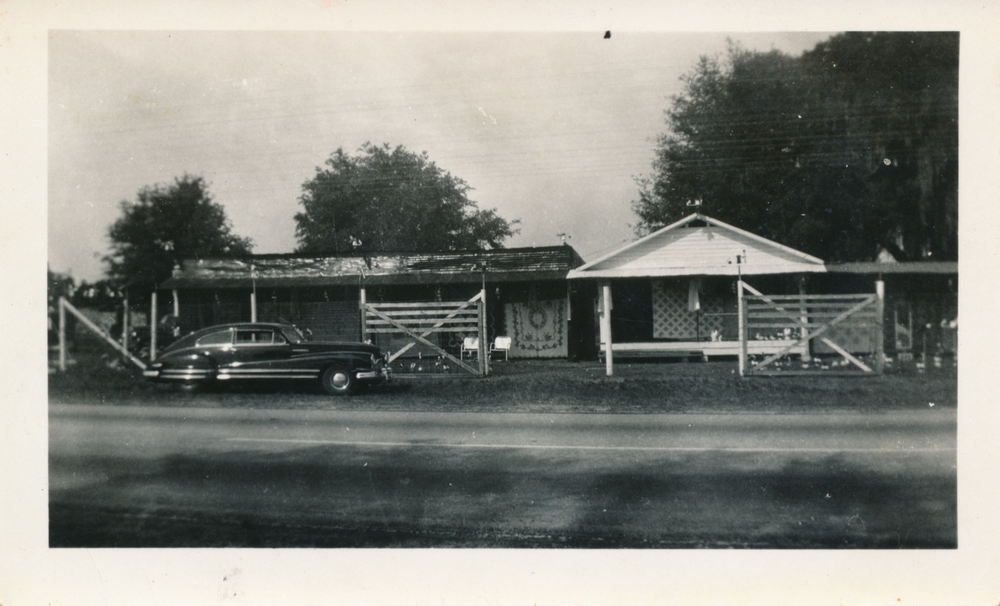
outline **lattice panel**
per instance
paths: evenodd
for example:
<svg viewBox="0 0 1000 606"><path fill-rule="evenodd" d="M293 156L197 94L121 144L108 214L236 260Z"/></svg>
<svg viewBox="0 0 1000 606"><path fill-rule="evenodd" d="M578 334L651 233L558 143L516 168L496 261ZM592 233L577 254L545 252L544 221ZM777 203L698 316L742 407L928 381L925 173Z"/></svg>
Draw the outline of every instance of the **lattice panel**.
<svg viewBox="0 0 1000 606"><path fill-rule="evenodd" d="M718 331L721 335L723 328L723 317L718 314L725 312L722 297L700 295L701 313L688 311L688 286L687 282L677 283L654 281L652 289L653 337L661 339L684 339L709 338L713 330Z"/></svg>
<svg viewBox="0 0 1000 606"><path fill-rule="evenodd" d="M720 314L724 313L724 302L722 296L702 295L701 300L700 336L703 338L710 336L713 330L718 332L721 335L723 333L724 319Z"/></svg>

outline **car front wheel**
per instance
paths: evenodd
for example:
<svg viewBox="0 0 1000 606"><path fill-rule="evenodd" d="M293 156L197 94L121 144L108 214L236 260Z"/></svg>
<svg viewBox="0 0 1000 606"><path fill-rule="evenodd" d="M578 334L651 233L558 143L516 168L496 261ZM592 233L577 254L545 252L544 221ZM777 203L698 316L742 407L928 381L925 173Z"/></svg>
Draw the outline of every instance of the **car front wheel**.
<svg viewBox="0 0 1000 606"><path fill-rule="evenodd" d="M342 368L334 367L330 367L325 370L321 378L321 384L326 393L333 395L340 395L352 393L355 387L356 380L352 373Z"/></svg>

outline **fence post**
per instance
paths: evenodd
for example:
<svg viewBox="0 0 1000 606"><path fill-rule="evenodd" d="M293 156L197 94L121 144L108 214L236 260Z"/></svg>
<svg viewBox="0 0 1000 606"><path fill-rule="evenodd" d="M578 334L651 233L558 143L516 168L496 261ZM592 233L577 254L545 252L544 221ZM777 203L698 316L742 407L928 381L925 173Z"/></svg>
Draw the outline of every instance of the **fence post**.
<svg viewBox="0 0 1000 606"><path fill-rule="evenodd" d="M746 372L747 352L746 317L746 309L744 301L744 291L742 279L738 279L737 284L738 312L738 325L739 341L738 360L739 372L741 376L745 376Z"/></svg>
<svg viewBox="0 0 1000 606"><path fill-rule="evenodd" d="M876 281L876 330L875 341L876 349L875 370L877 374L883 374L885 357L884 352L884 300L885 296L884 285L884 281L880 279Z"/></svg>
<svg viewBox="0 0 1000 606"><path fill-rule="evenodd" d="M361 285L359 291L359 303L361 327L361 341L366 343L368 339L367 326L367 315L366 292L364 285Z"/></svg>
<svg viewBox="0 0 1000 606"><path fill-rule="evenodd" d="M126 290L123 302L122 337L121 335L123 349L124 353L129 351L129 342L130 324L131 324L129 299L127 290Z"/></svg>
<svg viewBox="0 0 1000 606"><path fill-rule="evenodd" d="M151 297L151 307L149 324L150 332L150 361L155 361L156 357L157 341L157 328L158 324L157 320L158 314L157 307L158 303L157 292L154 288Z"/></svg>
<svg viewBox="0 0 1000 606"><path fill-rule="evenodd" d="M488 353L488 349L486 329L486 304L485 297L485 287L480 293L480 299L478 303L479 319L479 340L478 347L479 367L481 376L486 376L488 373L488 363L487 359Z"/></svg>
<svg viewBox="0 0 1000 606"><path fill-rule="evenodd" d="M806 296L805 277L802 277L799 281L800 307L800 321L804 324L808 324L808 311L804 297ZM802 354L802 360L807 362L811 360L810 341L805 342L805 348ZM805 338L808 333L808 329L804 327L800 329L800 338Z"/></svg>
<svg viewBox="0 0 1000 606"><path fill-rule="evenodd" d="M65 304L65 299L60 296L58 303L59 333L59 370L64 373L66 369L66 336L65 331L66 319L64 302Z"/></svg>

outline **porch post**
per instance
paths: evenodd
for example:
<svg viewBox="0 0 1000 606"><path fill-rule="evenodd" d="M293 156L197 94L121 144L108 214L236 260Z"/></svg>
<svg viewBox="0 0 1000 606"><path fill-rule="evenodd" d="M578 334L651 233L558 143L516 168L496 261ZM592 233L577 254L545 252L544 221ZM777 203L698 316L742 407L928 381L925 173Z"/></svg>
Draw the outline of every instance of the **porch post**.
<svg viewBox="0 0 1000 606"><path fill-rule="evenodd" d="M172 289L173 305L173 314L175 318L179 318L179 298L177 289Z"/></svg>
<svg viewBox="0 0 1000 606"><path fill-rule="evenodd" d="M151 296L151 306L149 326L150 332L150 360L153 361L156 359L157 340L157 328L158 324L157 320L158 314L157 310L158 300L157 291L154 289Z"/></svg>
<svg viewBox="0 0 1000 606"><path fill-rule="evenodd" d="M601 343L605 346L606 376L613 376L613 360L612 345L611 322L612 298L610 281L603 281L600 285L601 289L602 305L600 320L600 331Z"/></svg>
<svg viewBox="0 0 1000 606"><path fill-rule="evenodd" d="M256 323L257 321L257 301L255 285L253 290L252 290L250 299L251 311L251 322Z"/></svg>
<svg viewBox="0 0 1000 606"><path fill-rule="evenodd" d="M747 338L745 326L745 321L744 290L741 276L737 282L738 316L739 350L738 348L738 361L739 371L741 376L745 375L747 351Z"/></svg>
<svg viewBox="0 0 1000 606"><path fill-rule="evenodd" d="M880 279L876 281L876 328L877 332L875 336L875 369L876 373L881 374L884 372L884 363L885 359L884 350L884 301L885 295L884 286L884 282L879 275Z"/></svg>

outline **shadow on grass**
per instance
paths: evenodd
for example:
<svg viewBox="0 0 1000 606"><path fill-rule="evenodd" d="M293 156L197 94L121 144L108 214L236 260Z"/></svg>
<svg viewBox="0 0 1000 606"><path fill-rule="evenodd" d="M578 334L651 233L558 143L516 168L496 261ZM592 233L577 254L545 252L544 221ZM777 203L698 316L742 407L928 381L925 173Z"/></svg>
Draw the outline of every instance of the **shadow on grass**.
<svg viewBox="0 0 1000 606"><path fill-rule="evenodd" d="M430 457L427 450L403 447L385 451L317 446L264 457L235 452L171 457L126 468L111 459L53 461L57 466L107 470L108 479L52 491L49 510L51 547L392 547L606 548L949 549L957 545L956 477L952 470L931 465L915 467L913 471L875 471L868 465L835 455L748 467L744 455L718 454L648 456L624 469L603 462L593 471L564 456L539 457L519 452L461 453Z"/></svg>
<svg viewBox="0 0 1000 606"><path fill-rule="evenodd" d="M793 412L922 410L930 407L953 408L957 405L957 369L948 367L920 373L915 367L898 367L883 376L859 377L804 376L743 378L738 375L735 362L647 363L616 364L614 377L607 377L603 365L595 362L541 361L513 361L494 364L491 377L423 375L419 378L396 377L392 383L345 398L326 396L313 381L264 382L220 384L196 394L183 393L175 386L154 384L143 379L138 369L105 356L80 356L67 372L49 375L49 401L64 403L99 403L117 405L442 411L612 413L737 412Z"/></svg>

